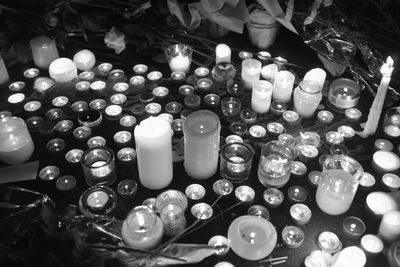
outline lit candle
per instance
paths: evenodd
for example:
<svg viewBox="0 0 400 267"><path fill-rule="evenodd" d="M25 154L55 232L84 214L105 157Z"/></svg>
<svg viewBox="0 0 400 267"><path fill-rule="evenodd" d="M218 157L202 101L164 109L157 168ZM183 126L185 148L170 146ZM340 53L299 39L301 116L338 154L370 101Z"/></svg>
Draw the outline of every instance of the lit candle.
<svg viewBox="0 0 400 267"><path fill-rule="evenodd" d="M384 248L384 245L382 241L378 236L370 234L366 234L368 235L364 235L361 239L361 245L363 249L368 253L366 254L373 256L378 254L382 252Z"/></svg>
<svg viewBox="0 0 400 267"><path fill-rule="evenodd" d="M18 106L22 106L22 105L26 98L24 94L22 93L17 93L10 95L8 98L8 103L12 104L10 105Z"/></svg>
<svg viewBox="0 0 400 267"><path fill-rule="evenodd" d="M72 81L76 76L77 78L77 68L75 64L71 59L65 58L58 58L51 62L49 66L49 73L50 75L56 82L63 83Z"/></svg>
<svg viewBox="0 0 400 267"><path fill-rule="evenodd" d="M331 267L344 267L348 266L357 267L361 267L365 266L367 260L364 251L358 247L354 246L349 246L338 252L333 256Z"/></svg>
<svg viewBox="0 0 400 267"><path fill-rule="evenodd" d="M361 92L361 88L356 81L345 78L339 78L331 82L329 90L328 101L327 103L334 109L341 112L349 108L355 107L358 103Z"/></svg>
<svg viewBox="0 0 400 267"><path fill-rule="evenodd" d="M87 202L88 206L92 209L102 209L107 203L109 199L109 198L106 192L102 191L95 191L91 193L90 193L87 198Z"/></svg>
<svg viewBox="0 0 400 267"><path fill-rule="evenodd" d="M39 69L35 68L30 68L26 70L25 70L23 74L25 78L30 79L36 78L39 74L40 73Z"/></svg>
<svg viewBox="0 0 400 267"><path fill-rule="evenodd" d="M181 44L175 44L165 49L165 54L167 58L170 68L172 72L177 71L181 71L185 72L185 73L189 71L191 62L192 54L193 51L191 47L187 45Z"/></svg>
<svg viewBox="0 0 400 267"><path fill-rule="evenodd" d="M9 85L9 90L16 92L21 91L25 88L25 82L21 81L16 81Z"/></svg>
<svg viewBox="0 0 400 267"><path fill-rule="evenodd" d="M272 82L270 83L274 83L275 77L278 72L278 66L275 64L270 64L263 67L262 66L261 72L261 76L266 80Z"/></svg>
<svg viewBox="0 0 400 267"><path fill-rule="evenodd" d="M350 122L355 122L359 121L362 115L362 112L359 110L355 108L350 108L345 110L345 118Z"/></svg>
<svg viewBox="0 0 400 267"><path fill-rule="evenodd" d="M259 80L261 71L262 63L259 61L255 59L247 59L242 61L242 65L241 78L244 84L245 88L249 90L253 88L252 87L254 82Z"/></svg>
<svg viewBox="0 0 400 267"><path fill-rule="evenodd" d="M323 69L319 68L314 68L307 72L304 77L303 80L308 80L316 82L318 86L322 89L324 86L325 81L326 77L326 73Z"/></svg>
<svg viewBox="0 0 400 267"><path fill-rule="evenodd" d="M294 222L299 225L304 225L308 223L311 218L312 214L312 213L309 207L303 204L299 203L298 204L294 204L290 209L290 215Z"/></svg>
<svg viewBox="0 0 400 267"><path fill-rule="evenodd" d="M115 120L119 119L120 116L122 112L122 107L118 105L110 105L105 109L106 117L111 120Z"/></svg>
<svg viewBox="0 0 400 267"><path fill-rule="evenodd" d="M295 80L295 76L290 72L286 70L282 70L284 71L279 71L275 76L273 94L272 92L272 97L274 101L279 101L285 103L291 102L290 101L292 96L294 80Z"/></svg>
<svg viewBox="0 0 400 267"><path fill-rule="evenodd" d="M152 83L157 83L162 79L163 75L161 72L157 71L153 71L147 74L147 79Z"/></svg>
<svg viewBox="0 0 400 267"><path fill-rule="evenodd" d="M32 50L32 54L34 63L38 68L45 69L49 68L50 63L56 59L60 57L59 56L56 44L54 40L42 35L43 36L38 36L34 38L30 41L30 45Z"/></svg>
<svg viewBox="0 0 400 267"><path fill-rule="evenodd" d="M134 73L137 75L144 75L148 70L148 66L144 64L136 64L133 68Z"/></svg>
<svg viewBox="0 0 400 267"><path fill-rule="evenodd" d="M145 78L142 76L133 76L129 81L132 88L133 92L137 92L136 93L143 89L145 84Z"/></svg>
<svg viewBox="0 0 400 267"><path fill-rule="evenodd" d="M299 228L295 226L287 226L286 228L285 226L282 232L282 239L285 245L289 248L295 249L300 247L302 244L305 238L305 235L303 231Z"/></svg>
<svg viewBox="0 0 400 267"><path fill-rule="evenodd" d="M73 189L76 185L76 178L70 175L66 175L59 177L56 182L56 188L61 191L68 191Z"/></svg>
<svg viewBox="0 0 400 267"><path fill-rule="evenodd" d="M36 92L40 94L38 95L45 95L53 89L55 84L55 80L50 78L44 77L40 77L35 80L33 87Z"/></svg>
<svg viewBox="0 0 400 267"><path fill-rule="evenodd" d="M3 58L0 53L0 87L2 87L7 84L9 80L9 76L8 71L5 65Z"/></svg>
<svg viewBox="0 0 400 267"><path fill-rule="evenodd" d="M108 76L109 73L113 67L114 66L110 63L106 63L108 62L99 64L97 68L99 73L100 74L104 76Z"/></svg>
<svg viewBox="0 0 400 267"><path fill-rule="evenodd" d="M271 82L261 80L253 83L253 86L251 100L251 108L257 113L265 113L269 112L270 108L273 86Z"/></svg>
<svg viewBox="0 0 400 267"><path fill-rule="evenodd" d="M376 217L380 218L389 211L392 210L400 209L400 202L396 204L396 199L389 194L384 192L376 191L378 192L375 192L369 193L366 199L366 207L370 214L375 216Z"/></svg>
<svg viewBox="0 0 400 267"><path fill-rule="evenodd" d="M170 184L173 175L171 133L172 135L171 125L163 119L158 117L150 117L150 118L143 120L140 124L135 127L134 134L136 145L139 176L142 185L150 189L160 189Z"/></svg>
<svg viewBox="0 0 400 267"><path fill-rule="evenodd" d="M29 113L38 111L41 107L41 103L38 101L31 101L27 102L24 106L24 110Z"/></svg>
<svg viewBox="0 0 400 267"><path fill-rule="evenodd" d="M64 96L59 96L55 98L52 101L52 105L55 107L61 108L65 107L68 103L69 101L68 97Z"/></svg>
<svg viewBox="0 0 400 267"><path fill-rule="evenodd" d="M393 61L391 57L388 57L386 63L383 64L381 68L382 78L372 105L368 117L366 124L362 133L359 134L363 137L366 137L375 134L386 96L387 90L388 89L393 69Z"/></svg>
<svg viewBox="0 0 400 267"><path fill-rule="evenodd" d="M382 184L391 191L397 191L400 187L400 177L397 175L393 173L387 173L383 175L382 180Z"/></svg>
<svg viewBox="0 0 400 267"><path fill-rule="evenodd" d="M77 68L82 71L86 71L89 70L93 68L96 62L96 59L94 53L86 49L82 50L81 50L74 55L73 60Z"/></svg>
<svg viewBox="0 0 400 267"><path fill-rule="evenodd" d="M359 218L357 217L351 216L346 218L345 218L342 225L343 231L345 234L347 236L351 238L360 238L364 233L366 229L365 223Z"/></svg>
<svg viewBox="0 0 400 267"><path fill-rule="evenodd" d="M374 153L372 159L372 166L377 172L382 174L385 173L392 172L396 172L400 167L400 158L394 153L393 152L380 150Z"/></svg>
<svg viewBox="0 0 400 267"><path fill-rule="evenodd" d="M231 63L231 50L229 46L225 44L218 44L216 47L216 64L221 63Z"/></svg>
<svg viewBox="0 0 400 267"><path fill-rule="evenodd" d="M90 186L101 185L110 185L114 182L116 178L115 163L115 158L113 150L107 147L94 147L90 148L83 153L81 161L84 175L86 183Z"/></svg>
<svg viewBox="0 0 400 267"><path fill-rule="evenodd" d="M329 111L325 110L322 110L317 113L318 121L324 124L329 124L333 121L334 117L333 113Z"/></svg>

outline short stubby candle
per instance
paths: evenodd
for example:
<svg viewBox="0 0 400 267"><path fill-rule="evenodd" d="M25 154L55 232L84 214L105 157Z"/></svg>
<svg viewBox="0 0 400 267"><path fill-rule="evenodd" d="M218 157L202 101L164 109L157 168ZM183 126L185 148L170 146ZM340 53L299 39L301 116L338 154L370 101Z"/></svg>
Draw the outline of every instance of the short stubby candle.
<svg viewBox="0 0 400 267"><path fill-rule="evenodd" d="M307 72L304 77L303 80L308 81L312 81L316 82L318 86L322 89L324 86L325 81L326 77L326 73L323 69L319 68L314 68Z"/></svg>
<svg viewBox="0 0 400 267"><path fill-rule="evenodd" d="M292 95L293 89L293 85L295 80L295 76L290 72L286 70L282 70L284 71L279 71L275 76L274 83L274 87L272 95L273 100L275 101L279 101L281 102L286 103L290 102Z"/></svg>
<svg viewBox="0 0 400 267"><path fill-rule="evenodd" d="M89 70L93 68L96 62L96 59L94 53L86 49L82 50L81 50L74 55L73 60L77 68L82 71L86 71Z"/></svg>
<svg viewBox="0 0 400 267"><path fill-rule="evenodd" d="M65 58L59 58L53 61L52 61L49 67L49 73L50 75L56 82L63 83L72 81L76 76L77 78L77 68L75 64L71 59Z"/></svg>
<svg viewBox="0 0 400 267"><path fill-rule="evenodd" d="M225 44L218 44L216 47L216 64L221 63L231 63L231 50L229 46Z"/></svg>
<svg viewBox="0 0 400 267"><path fill-rule="evenodd" d="M172 72L177 71L181 71L185 72L185 73L189 71L191 63L193 50L190 46L182 44L175 44L165 49L165 54L171 70Z"/></svg>
<svg viewBox="0 0 400 267"><path fill-rule="evenodd" d="M269 112L270 108L273 86L271 82L261 80L253 83L253 87L251 99L251 108L257 113L265 113Z"/></svg>
<svg viewBox="0 0 400 267"><path fill-rule="evenodd" d="M242 61L242 65L241 78L245 88L249 90L252 89L253 84L254 82L259 80L261 71L262 64L259 60L253 59L247 59Z"/></svg>
<svg viewBox="0 0 400 267"><path fill-rule="evenodd" d="M42 69L46 69L49 68L50 63L56 59L59 58L59 55L55 41L55 40L49 38L46 36L42 35L34 38L30 41L30 44L32 52L33 59L35 66Z"/></svg>

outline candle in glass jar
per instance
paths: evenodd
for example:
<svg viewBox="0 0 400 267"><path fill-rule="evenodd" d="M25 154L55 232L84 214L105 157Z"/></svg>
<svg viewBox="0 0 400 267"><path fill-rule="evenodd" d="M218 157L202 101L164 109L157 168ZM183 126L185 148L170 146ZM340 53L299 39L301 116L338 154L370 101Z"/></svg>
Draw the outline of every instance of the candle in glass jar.
<svg viewBox="0 0 400 267"><path fill-rule="evenodd" d="M273 86L270 82L261 80L253 83L253 87L251 99L251 108L257 113L265 113L269 112L270 108Z"/></svg>
<svg viewBox="0 0 400 267"><path fill-rule="evenodd" d="M96 60L95 55L90 51L86 49L82 49L84 50L81 50L74 55L73 60L77 68L82 71L86 71L91 69L94 67Z"/></svg>
<svg viewBox="0 0 400 267"><path fill-rule="evenodd" d="M102 209L107 203L109 199L108 195L106 192L102 191L95 191L91 193L90 193L87 198L87 203L91 208L92 209Z"/></svg>
<svg viewBox="0 0 400 267"><path fill-rule="evenodd" d="M157 117L150 117L150 118L143 120L140 124L135 127L134 134L136 145L139 176L142 185L150 189L160 189L165 187L171 183L173 174L172 155L171 133L172 135L171 125L164 119Z"/></svg>
<svg viewBox="0 0 400 267"><path fill-rule="evenodd" d="M398 210L390 210L384 214L380 224L378 232L380 237L387 243L391 243L400 238L400 211Z"/></svg>
<svg viewBox="0 0 400 267"><path fill-rule="evenodd" d="M171 58L171 60L169 63L169 65L172 71L184 71L184 72L188 71L188 70L190 66L190 60L188 56L178 55L178 56Z"/></svg>
<svg viewBox="0 0 400 267"><path fill-rule="evenodd" d="M255 59L247 59L242 61L242 65L241 78L244 84L244 87L249 90L252 89L253 84L254 82L259 80L261 71L262 63L259 61Z"/></svg>
<svg viewBox="0 0 400 267"><path fill-rule="evenodd" d="M48 69L51 62L60 57L59 56L59 55L55 41L55 40L49 38L46 36L42 35L34 38L30 41L30 44L32 52L33 60L36 67L43 69Z"/></svg>
<svg viewBox="0 0 400 267"><path fill-rule="evenodd" d="M291 102L290 101L292 96L294 80L295 80L295 76L290 72L286 70L282 70L284 71L279 71L275 76L274 83L274 87L272 95L273 100L275 101L279 101L285 103Z"/></svg>
<svg viewBox="0 0 400 267"><path fill-rule="evenodd" d="M216 64L221 63L231 63L231 50L229 46L225 44L218 44L216 47Z"/></svg>
<svg viewBox="0 0 400 267"><path fill-rule="evenodd" d="M50 75L56 82L63 83L72 81L76 76L77 78L77 68L75 64L71 59L65 58L59 58L53 61L52 61L50 65L49 66L49 73Z"/></svg>

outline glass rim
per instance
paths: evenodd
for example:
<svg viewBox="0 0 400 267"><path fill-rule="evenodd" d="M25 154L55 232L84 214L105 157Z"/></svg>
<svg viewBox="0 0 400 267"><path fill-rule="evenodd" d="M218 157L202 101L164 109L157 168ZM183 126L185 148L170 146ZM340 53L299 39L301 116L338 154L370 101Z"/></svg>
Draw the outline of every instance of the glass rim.
<svg viewBox="0 0 400 267"><path fill-rule="evenodd" d="M139 205L130 210L126 217L126 222L129 227L131 227L132 226L127 219L131 216L135 216L134 215L142 210L148 212L150 216L151 216L153 220L152 221L149 225L152 226L150 227L152 228L147 230L150 231L153 229L157 222L157 216L153 209L152 210L149 206L143 205ZM146 231L139 231L133 228L134 232L148 232Z"/></svg>
<svg viewBox="0 0 400 267"><path fill-rule="evenodd" d="M300 82L299 81L298 87L300 90L308 94L318 94L322 92L322 88L315 82L310 80L304 80ZM307 90L307 89L303 88L304 84L307 84L309 86L308 89L312 88L311 90Z"/></svg>
<svg viewBox="0 0 400 267"><path fill-rule="evenodd" d="M93 147L86 150L82 155L81 160L81 164L86 167L90 169L95 169L103 167L111 163L115 158L115 156L112 149L108 147L104 146L100 147ZM104 161L104 164L94 167L85 161L89 154L97 150L101 151L105 151L108 156L107 160Z"/></svg>
<svg viewBox="0 0 400 267"><path fill-rule="evenodd" d="M254 154L251 148L247 144L239 142L231 142L233 143L228 143L224 145L221 149L221 155L223 158L223 159L232 164L246 164L250 161L251 161L254 156ZM246 149L246 156L247 157L243 158L244 162L235 162L230 159L225 153L223 153L226 148L231 146L242 147Z"/></svg>

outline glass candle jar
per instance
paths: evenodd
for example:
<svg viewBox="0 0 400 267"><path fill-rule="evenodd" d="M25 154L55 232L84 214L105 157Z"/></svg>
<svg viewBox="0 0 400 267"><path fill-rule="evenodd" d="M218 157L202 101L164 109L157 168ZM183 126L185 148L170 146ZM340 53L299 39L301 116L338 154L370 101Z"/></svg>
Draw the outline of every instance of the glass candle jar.
<svg viewBox="0 0 400 267"><path fill-rule="evenodd" d="M322 99L321 89L315 82L311 81L301 81L294 91L294 107L295 111L299 113L303 117L312 117L314 113Z"/></svg>
<svg viewBox="0 0 400 267"><path fill-rule="evenodd" d="M244 182L249 177L251 169L253 155L253 151L245 144L241 143L228 143L223 147L221 151L220 170L221 177L228 180L232 182Z"/></svg>
<svg viewBox="0 0 400 267"><path fill-rule="evenodd" d="M89 186L102 185L110 185L114 182L116 178L115 161L115 157L113 152L110 148L106 147L94 147L85 151L82 156L81 162L84 176L86 181Z"/></svg>

